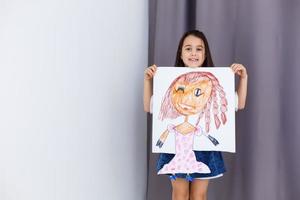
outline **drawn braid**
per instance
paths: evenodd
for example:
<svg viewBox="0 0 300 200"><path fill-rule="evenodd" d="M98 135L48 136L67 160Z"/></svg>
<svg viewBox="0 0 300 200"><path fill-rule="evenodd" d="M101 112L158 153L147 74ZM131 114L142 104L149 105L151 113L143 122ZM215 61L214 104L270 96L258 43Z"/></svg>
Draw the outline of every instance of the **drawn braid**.
<svg viewBox="0 0 300 200"><path fill-rule="evenodd" d="M217 89L219 92L220 101L221 109L220 107L221 113L221 119L223 124L225 124L227 120L226 114L225 113L227 110L227 105L228 105L227 101L225 97L225 93L223 87L219 85L217 88Z"/></svg>
<svg viewBox="0 0 300 200"><path fill-rule="evenodd" d="M214 88L212 92L213 104L213 112L215 124L217 129L219 128L221 123L219 118L218 116L219 112L218 108L219 110L219 106L217 102L217 97L215 89Z"/></svg>
<svg viewBox="0 0 300 200"><path fill-rule="evenodd" d="M219 117L218 118L219 112L220 109L221 113L221 120L223 124L225 124L227 120L226 114L225 113L227 110L227 105L228 105L227 101L225 97L225 93L223 88L218 81L215 76L210 73L206 73L205 75L212 81L212 86L213 84L211 96L208 101L205 107L203 112L201 112L197 120L196 127L199 123L201 118L205 115L205 128L206 132L209 132L210 128L210 111L213 106L212 110L213 116L214 114L214 119L215 125L217 129L219 128L221 123ZM220 106L219 107L217 93L219 93L220 102Z"/></svg>
<svg viewBox="0 0 300 200"><path fill-rule="evenodd" d="M210 97L207 103L207 105L205 111L205 128L206 132L209 132L210 128L210 113L211 107L212 103L211 105L212 98Z"/></svg>

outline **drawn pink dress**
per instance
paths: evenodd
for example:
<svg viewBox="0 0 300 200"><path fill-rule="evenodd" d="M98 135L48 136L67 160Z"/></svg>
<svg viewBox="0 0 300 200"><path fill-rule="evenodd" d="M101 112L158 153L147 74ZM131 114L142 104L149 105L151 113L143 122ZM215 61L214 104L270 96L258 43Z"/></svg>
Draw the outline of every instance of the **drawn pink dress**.
<svg viewBox="0 0 300 200"><path fill-rule="evenodd" d="M175 145L176 143L175 152L176 152L174 158L167 164L165 164L161 170L159 170L158 174L165 174L186 173L210 173L210 170L208 166L202 162L197 161L193 149L194 134L200 134L198 133L202 130L198 129L197 129L193 132L191 132L185 135L177 131L175 126L171 124L168 128L169 133L174 133L175 135Z"/></svg>

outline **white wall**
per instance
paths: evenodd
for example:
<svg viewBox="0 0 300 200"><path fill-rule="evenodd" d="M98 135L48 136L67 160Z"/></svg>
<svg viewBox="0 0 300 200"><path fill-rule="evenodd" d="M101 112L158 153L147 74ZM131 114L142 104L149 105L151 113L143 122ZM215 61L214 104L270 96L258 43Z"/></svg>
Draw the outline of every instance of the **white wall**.
<svg viewBox="0 0 300 200"><path fill-rule="evenodd" d="M142 103L143 68L147 65L148 21L148 5L146 0L118 0L110 1L88 0L46 0L42 1L30 0L1 0L0 5L0 200L9 200L140 200L145 198L146 186L146 126Z"/></svg>

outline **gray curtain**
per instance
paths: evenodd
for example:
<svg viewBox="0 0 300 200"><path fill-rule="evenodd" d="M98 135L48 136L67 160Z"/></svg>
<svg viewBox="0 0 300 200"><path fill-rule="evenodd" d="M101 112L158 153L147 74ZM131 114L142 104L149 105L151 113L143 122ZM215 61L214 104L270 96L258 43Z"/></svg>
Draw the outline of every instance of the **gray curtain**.
<svg viewBox="0 0 300 200"><path fill-rule="evenodd" d="M209 200L291 200L300 199L300 94L298 77L300 73L300 22L300 0L294 0L208 0L190 0L186 1L180 0L149 0L150 14L149 64L166 65L174 65L176 51L179 40L183 33L190 29L199 29L205 33L209 42L215 66L228 66L234 62L242 63L246 66L249 76L248 95L246 109L237 113L236 128L237 154L224 153L227 171L222 178L211 180L209 188ZM162 200L171 199L171 189L170 182L167 177L156 175L156 163L157 155L151 153L151 116L149 116L148 125L149 151L148 200Z"/></svg>

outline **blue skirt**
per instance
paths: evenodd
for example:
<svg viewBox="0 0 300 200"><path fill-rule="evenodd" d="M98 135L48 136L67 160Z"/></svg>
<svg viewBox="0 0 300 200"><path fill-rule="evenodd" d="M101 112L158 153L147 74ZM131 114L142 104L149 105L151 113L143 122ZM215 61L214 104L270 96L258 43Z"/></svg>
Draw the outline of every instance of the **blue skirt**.
<svg viewBox="0 0 300 200"><path fill-rule="evenodd" d="M202 162L208 166L211 172L212 173L206 174L202 173L198 173L188 174L193 178L207 178L217 176L222 174L226 171L225 166L221 152L217 151L193 151L195 152L196 160ZM159 171L163 166L171 161L175 155L176 154L161 153L158 159L157 166L157 170ZM179 178L186 178L187 174L183 173L176 173L175 176Z"/></svg>

